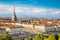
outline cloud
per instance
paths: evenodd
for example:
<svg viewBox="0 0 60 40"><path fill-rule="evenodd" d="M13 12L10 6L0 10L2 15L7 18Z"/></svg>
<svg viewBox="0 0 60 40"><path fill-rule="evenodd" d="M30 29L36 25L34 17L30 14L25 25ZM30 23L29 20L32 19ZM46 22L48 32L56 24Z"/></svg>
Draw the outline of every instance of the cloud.
<svg viewBox="0 0 60 40"><path fill-rule="evenodd" d="M13 9L13 7L8 5L4 5L0 4L0 13L12 13Z"/></svg>
<svg viewBox="0 0 60 40"><path fill-rule="evenodd" d="M55 15L56 14L60 14L60 9L56 8L43 8L39 7L41 8L35 7L24 7L18 6L20 7L15 6L15 11L18 15L18 13L22 14L21 13L28 15L36 15L36 14L40 15L38 14L42 15L46 15L51 14ZM9 5L6 5L0 4L0 13L13 13L14 12L13 8L14 10L13 6Z"/></svg>

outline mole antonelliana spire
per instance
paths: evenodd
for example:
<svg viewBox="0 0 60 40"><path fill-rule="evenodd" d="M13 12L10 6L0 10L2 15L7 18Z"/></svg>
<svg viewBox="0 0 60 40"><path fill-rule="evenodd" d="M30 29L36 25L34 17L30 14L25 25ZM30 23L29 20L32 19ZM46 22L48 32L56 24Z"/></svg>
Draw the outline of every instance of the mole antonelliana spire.
<svg viewBox="0 0 60 40"><path fill-rule="evenodd" d="M13 23L15 21L17 21L16 13L15 12L15 5L13 11L12 19Z"/></svg>

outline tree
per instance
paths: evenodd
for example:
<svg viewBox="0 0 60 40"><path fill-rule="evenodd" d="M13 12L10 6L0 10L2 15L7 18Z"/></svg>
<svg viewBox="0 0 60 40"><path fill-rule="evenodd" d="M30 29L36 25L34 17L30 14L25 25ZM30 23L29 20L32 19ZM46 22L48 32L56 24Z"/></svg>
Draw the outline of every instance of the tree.
<svg viewBox="0 0 60 40"><path fill-rule="evenodd" d="M3 40L2 36L1 38L0 36L0 40Z"/></svg>
<svg viewBox="0 0 60 40"><path fill-rule="evenodd" d="M32 36L30 36L26 39L29 40L33 40Z"/></svg>
<svg viewBox="0 0 60 40"><path fill-rule="evenodd" d="M55 36L56 40L58 40L58 35L56 34Z"/></svg>
<svg viewBox="0 0 60 40"><path fill-rule="evenodd" d="M57 39L60 40L60 37Z"/></svg>
<svg viewBox="0 0 60 40"><path fill-rule="evenodd" d="M20 40L24 40L24 38L20 38Z"/></svg>
<svg viewBox="0 0 60 40"><path fill-rule="evenodd" d="M3 40L3 36L5 35L1 34L0 35L0 40Z"/></svg>
<svg viewBox="0 0 60 40"><path fill-rule="evenodd" d="M58 34L58 37L60 37L60 34Z"/></svg>
<svg viewBox="0 0 60 40"><path fill-rule="evenodd" d="M38 34L36 34L34 38L34 40L40 40L40 35Z"/></svg>
<svg viewBox="0 0 60 40"><path fill-rule="evenodd" d="M10 35L8 34L4 34L3 39L6 40L12 40Z"/></svg>
<svg viewBox="0 0 60 40"><path fill-rule="evenodd" d="M44 35L44 40L49 40L48 35Z"/></svg>
<svg viewBox="0 0 60 40"><path fill-rule="evenodd" d="M55 35L49 35L48 39L49 37L49 40L56 40Z"/></svg>
<svg viewBox="0 0 60 40"><path fill-rule="evenodd" d="M44 35L43 34L39 34L40 38L40 40L44 40Z"/></svg>
<svg viewBox="0 0 60 40"><path fill-rule="evenodd" d="M10 35L8 34L0 34L0 40L12 40Z"/></svg>
<svg viewBox="0 0 60 40"><path fill-rule="evenodd" d="M44 40L50 40L46 37L44 37Z"/></svg>
<svg viewBox="0 0 60 40"><path fill-rule="evenodd" d="M60 40L60 34L58 34L58 40Z"/></svg>

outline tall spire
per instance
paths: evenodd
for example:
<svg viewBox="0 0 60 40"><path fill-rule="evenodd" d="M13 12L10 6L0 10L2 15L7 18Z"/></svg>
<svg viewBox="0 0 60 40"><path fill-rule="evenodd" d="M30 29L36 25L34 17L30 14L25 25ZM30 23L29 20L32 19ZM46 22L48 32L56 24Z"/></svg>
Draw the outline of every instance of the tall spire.
<svg viewBox="0 0 60 40"><path fill-rule="evenodd" d="M14 12L15 22L17 19L15 11L15 5L14 8Z"/></svg>
<svg viewBox="0 0 60 40"><path fill-rule="evenodd" d="M12 21L16 21L17 19L15 12L15 5L13 11Z"/></svg>

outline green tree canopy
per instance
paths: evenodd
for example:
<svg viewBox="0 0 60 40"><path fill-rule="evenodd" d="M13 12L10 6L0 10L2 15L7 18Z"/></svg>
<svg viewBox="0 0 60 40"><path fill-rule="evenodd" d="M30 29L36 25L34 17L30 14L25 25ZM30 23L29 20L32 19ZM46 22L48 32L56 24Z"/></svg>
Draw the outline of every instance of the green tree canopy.
<svg viewBox="0 0 60 40"><path fill-rule="evenodd" d="M32 36L30 36L26 39L29 40L33 40Z"/></svg>
<svg viewBox="0 0 60 40"><path fill-rule="evenodd" d="M34 40L40 40L40 35L38 34L36 34L34 38Z"/></svg>
<svg viewBox="0 0 60 40"><path fill-rule="evenodd" d="M49 35L48 39L49 37L49 40L56 40L55 35Z"/></svg>

